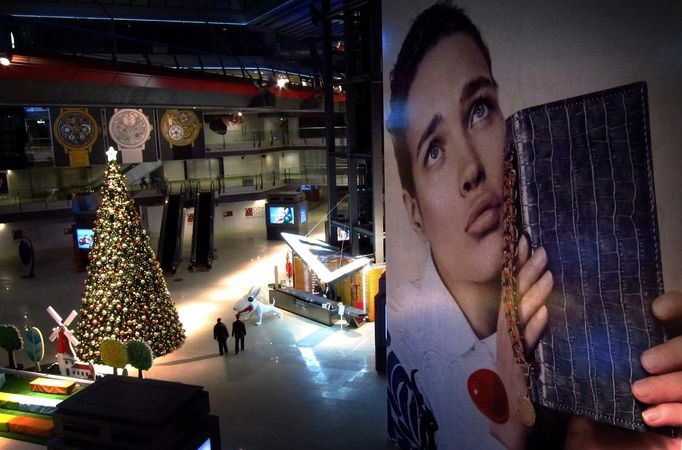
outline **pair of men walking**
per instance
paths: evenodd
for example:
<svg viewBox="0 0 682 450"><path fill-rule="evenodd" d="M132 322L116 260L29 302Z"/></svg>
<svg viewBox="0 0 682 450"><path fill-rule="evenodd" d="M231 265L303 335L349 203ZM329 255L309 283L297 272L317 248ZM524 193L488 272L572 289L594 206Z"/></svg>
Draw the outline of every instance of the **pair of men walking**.
<svg viewBox="0 0 682 450"><path fill-rule="evenodd" d="M218 341L220 355L226 354L228 352L227 347L227 340L230 334L226 325L223 323L221 318L218 318L213 330L214 340ZM244 350L244 339L246 335L246 328L244 323L238 318L232 323L232 335L235 339L235 354L239 354L240 346L242 351Z"/></svg>

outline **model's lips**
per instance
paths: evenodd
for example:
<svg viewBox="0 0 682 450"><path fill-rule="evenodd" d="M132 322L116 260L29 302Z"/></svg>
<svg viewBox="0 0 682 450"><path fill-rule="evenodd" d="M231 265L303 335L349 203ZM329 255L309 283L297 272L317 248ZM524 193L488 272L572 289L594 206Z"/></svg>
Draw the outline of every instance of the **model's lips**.
<svg viewBox="0 0 682 450"><path fill-rule="evenodd" d="M500 214L501 202L498 196L491 191L485 191L476 198L467 218L467 223L465 229L466 233L479 237L484 235L490 231L497 228L500 222Z"/></svg>

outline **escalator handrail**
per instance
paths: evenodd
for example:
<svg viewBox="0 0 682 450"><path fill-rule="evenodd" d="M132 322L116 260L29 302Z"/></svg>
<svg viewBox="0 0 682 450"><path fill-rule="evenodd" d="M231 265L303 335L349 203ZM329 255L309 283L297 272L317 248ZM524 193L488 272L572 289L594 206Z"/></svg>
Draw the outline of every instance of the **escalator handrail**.
<svg viewBox="0 0 682 450"><path fill-rule="evenodd" d="M182 226L178 216L181 217L182 205L182 194L176 194L178 198L177 203L171 201L175 195L169 192L166 196L160 233L158 255L159 262L164 270L169 269L168 264L163 263L170 261L171 267L179 256L178 241ZM174 226L175 232L171 235L168 234L168 229L169 221L176 221ZM172 217L170 215L172 206L176 205L178 209ZM172 248L169 246L172 238ZM173 252L169 257L169 250Z"/></svg>

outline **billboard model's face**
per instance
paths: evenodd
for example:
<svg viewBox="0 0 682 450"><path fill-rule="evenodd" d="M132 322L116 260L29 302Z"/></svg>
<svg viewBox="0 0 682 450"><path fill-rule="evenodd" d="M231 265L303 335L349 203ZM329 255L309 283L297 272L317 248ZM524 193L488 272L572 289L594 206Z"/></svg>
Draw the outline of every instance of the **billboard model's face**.
<svg viewBox="0 0 682 450"><path fill-rule="evenodd" d="M438 272L448 285L455 280L480 283L490 281L499 275L503 240L502 224L503 151L505 136L505 123L498 104L496 86L482 54L471 38L463 34L456 34L443 39L427 53L418 69L407 99L407 141L410 151L416 195L416 200L406 193L404 200L415 229L429 243Z"/></svg>

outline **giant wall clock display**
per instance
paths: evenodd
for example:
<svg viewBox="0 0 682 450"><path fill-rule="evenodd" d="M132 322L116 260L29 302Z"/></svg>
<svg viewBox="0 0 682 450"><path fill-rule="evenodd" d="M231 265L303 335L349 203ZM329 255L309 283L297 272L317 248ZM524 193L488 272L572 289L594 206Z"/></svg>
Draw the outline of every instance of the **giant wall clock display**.
<svg viewBox="0 0 682 450"><path fill-rule="evenodd" d="M152 127L148 117L139 109L116 109L109 122L109 133L121 152L123 163L137 163L143 161L143 151L146 143L149 139L151 135Z"/></svg>
<svg viewBox="0 0 682 450"><path fill-rule="evenodd" d="M87 108L62 108L55 121L54 128L54 134L58 143L62 145L69 156L69 164L73 167L90 165L90 155L93 146L99 136L100 128L97 124L95 119L89 112Z"/></svg>
<svg viewBox="0 0 682 450"><path fill-rule="evenodd" d="M163 115L160 122L160 126L163 137L168 141L172 148L190 145L193 145L199 134L202 127L197 115L192 110L185 110L169 109Z"/></svg>

